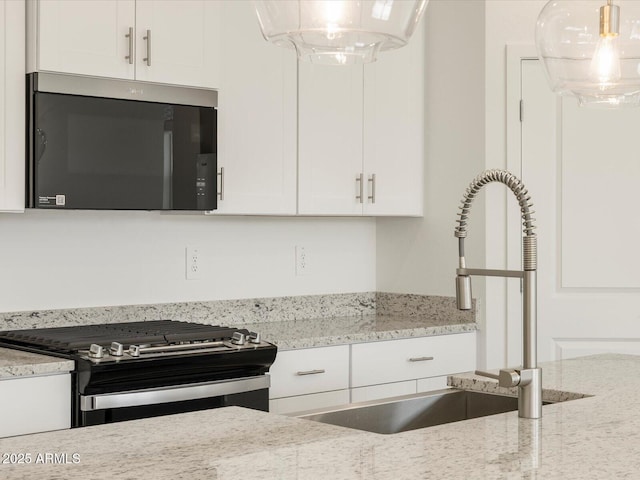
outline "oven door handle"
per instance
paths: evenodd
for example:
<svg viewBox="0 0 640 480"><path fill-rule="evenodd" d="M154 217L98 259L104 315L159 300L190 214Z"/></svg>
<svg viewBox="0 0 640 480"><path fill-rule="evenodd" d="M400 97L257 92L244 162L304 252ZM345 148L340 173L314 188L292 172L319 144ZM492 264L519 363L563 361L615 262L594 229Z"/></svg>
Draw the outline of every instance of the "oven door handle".
<svg viewBox="0 0 640 480"><path fill-rule="evenodd" d="M80 395L80 411L91 411L127 407L157 404L221 396L252 391L270 387L270 375L260 375L260 376L229 380L216 381L194 384L173 386L132 391L93 395Z"/></svg>

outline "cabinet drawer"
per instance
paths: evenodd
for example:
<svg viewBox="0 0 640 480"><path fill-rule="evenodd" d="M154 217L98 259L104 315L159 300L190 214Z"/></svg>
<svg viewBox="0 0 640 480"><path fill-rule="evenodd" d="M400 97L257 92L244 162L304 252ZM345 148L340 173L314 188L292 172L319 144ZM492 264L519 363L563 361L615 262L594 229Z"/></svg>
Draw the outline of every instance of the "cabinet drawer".
<svg viewBox="0 0 640 480"><path fill-rule="evenodd" d="M417 393L429 392L430 391L439 390L448 388L447 381L447 376L434 377L426 378L417 380Z"/></svg>
<svg viewBox="0 0 640 480"><path fill-rule="evenodd" d="M327 408L342 405L350 404L350 394L349 390L337 390L312 394L281 398L270 400L269 407L270 413L281 414L293 414L299 412L315 409Z"/></svg>
<svg viewBox="0 0 640 480"><path fill-rule="evenodd" d="M356 387L439 376L473 370L476 358L475 333L460 334L426 337L352 345L352 372L351 383L352 387Z"/></svg>
<svg viewBox="0 0 640 480"><path fill-rule="evenodd" d="M417 384L415 380L408 380L410 381L399 382L355 388L351 390L351 400L353 403L369 401L417 393Z"/></svg>
<svg viewBox="0 0 640 480"><path fill-rule="evenodd" d="M10 436L70 428L71 414L71 382L69 374L35 377L24 377L13 379L0 380L0 410L2 414L2 420L0 424L0 438Z"/></svg>
<svg viewBox="0 0 640 480"><path fill-rule="evenodd" d="M306 349L278 352L276 359L270 370L271 379L270 398L277 398L335 390L349 389L349 345Z"/></svg>

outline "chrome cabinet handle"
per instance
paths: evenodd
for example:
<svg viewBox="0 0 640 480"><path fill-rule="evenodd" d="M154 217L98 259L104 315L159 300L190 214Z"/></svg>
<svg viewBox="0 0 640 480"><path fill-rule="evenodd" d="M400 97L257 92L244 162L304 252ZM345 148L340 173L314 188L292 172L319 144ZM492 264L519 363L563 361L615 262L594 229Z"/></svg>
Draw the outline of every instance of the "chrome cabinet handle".
<svg viewBox="0 0 640 480"><path fill-rule="evenodd" d="M325 369L316 369L318 370L300 371L296 372L296 375L299 376L312 375L325 373Z"/></svg>
<svg viewBox="0 0 640 480"><path fill-rule="evenodd" d="M355 196L356 200L359 200L359 203L363 203L363 174L361 173L356 178L356 180L358 187L359 194Z"/></svg>
<svg viewBox="0 0 640 480"><path fill-rule="evenodd" d="M142 39L146 41L146 58L143 58L143 61L146 62L147 66L151 66L151 30L147 29L149 30L146 30L146 36L142 37L144 38Z"/></svg>
<svg viewBox="0 0 640 480"><path fill-rule="evenodd" d="M129 27L128 32L129 33L124 36L128 39L128 55L124 57L127 59L129 64L133 64L133 37L134 39L133 31L133 27Z"/></svg>
<svg viewBox="0 0 640 480"><path fill-rule="evenodd" d="M426 356L424 357L412 357L407 360L410 362L416 362L429 361L434 360L434 357L430 356Z"/></svg>
<svg viewBox="0 0 640 480"><path fill-rule="evenodd" d="M368 196L368 199L372 201L370 202L375 205L376 195L376 174L372 174L370 178L368 179L368 183L369 181L371 186L370 189L371 195Z"/></svg>
<svg viewBox="0 0 640 480"><path fill-rule="evenodd" d="M218 194L220 201L224 200L224 167L220 167L220 172L217 174L220 178L220 190Z"/></svg>

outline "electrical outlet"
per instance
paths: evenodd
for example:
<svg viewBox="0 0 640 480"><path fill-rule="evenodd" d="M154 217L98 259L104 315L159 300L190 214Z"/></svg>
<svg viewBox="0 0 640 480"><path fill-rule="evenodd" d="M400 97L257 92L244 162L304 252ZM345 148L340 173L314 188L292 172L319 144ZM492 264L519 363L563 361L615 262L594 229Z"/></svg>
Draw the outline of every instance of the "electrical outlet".
<svg viewBox="0 0 640 480"><path fill-rule="evenodd" d="M308 248L304 246L295 246L296 262L296 275L299 276L310 275L309 253Z"/></svg>
<svg viewBox="0 0 640 480"><path fill-rule="evenodd" d="M186 252L185 262L186 276L186 280L193 280L202 278L202 267L200 253L200 248L192 246L187 246L185 250Z"/></svg>

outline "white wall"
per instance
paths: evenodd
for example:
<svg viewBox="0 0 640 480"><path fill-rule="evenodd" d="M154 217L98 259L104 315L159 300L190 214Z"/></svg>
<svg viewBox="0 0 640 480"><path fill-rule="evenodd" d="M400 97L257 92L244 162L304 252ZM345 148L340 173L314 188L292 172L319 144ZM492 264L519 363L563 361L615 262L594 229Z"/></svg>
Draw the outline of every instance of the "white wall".
<svg viewBox="0 0 640 480"><path fill-rule="evenodd" d="M507 168L506 136L506 45L534 45L535 26L538 14L545 4L547 0L487 0L485 24L486 32L485 58L486 108L485 116L486 134L486 168ZM499 368L507 365L507 321L506 310L507 300L506 281L502 279L491 279L486 282L485 319L486 353L484 361L486 368ZM486 265L491 268L506 268L507 254L507 243L506 220L507 208L512 209L516 207L513 196L507 189L486 189L486 246Z"/></svg>
<svg viewBox="0 0 640 480"><path fill-rule="evenodd" d="M378 219L377 240L377 290L454 296L454 272L457 256L457 244L453 236L457 207L466 186L477 173L490 168L506 169L506 44L534 45L535 20L547 0L431 0L427 8L428 39L426 127L425 214L424 219ZM504 186L489 185L474 203L466 248L469 267L507 268L506 213L514 207L512 195ZM486 279L473 278L474 297L480 300L479 366L485 368L504 367L507 363L506 280L497 278Z"/></svg>
<svg viewBox="0 0 640 480"><path fill-rule="evenodd" d="M0 261L0 311L13 311L189 301L375 291L375 219L224 217L163 214L155 212L36 211L30 210L23 214L0 214ZM185 248L188 244L199 247L204 271L201 280L185 280ZM308 276L295 276L295 245L305 246L312 271Z"/></svg>
<svg viewBox="0 0 640 480"><path fill-rule="evenodd" d="M377 232L377 289L382 291L452 296L455 292L455 270L457 266L457 241L454 236L458 207L464 191L473 178L484 169L485 134L484 117L485 106L484 59L484 2L473 0L430 0L426 13L427 28L425 162L425 178L424 219L378 219ZM470 218L469 237L466 243L468 264L474 267L484 267L484 200L481 196L474 205ZM483 299L483 278L474 278L473 283L474 297Z"/></svg>

